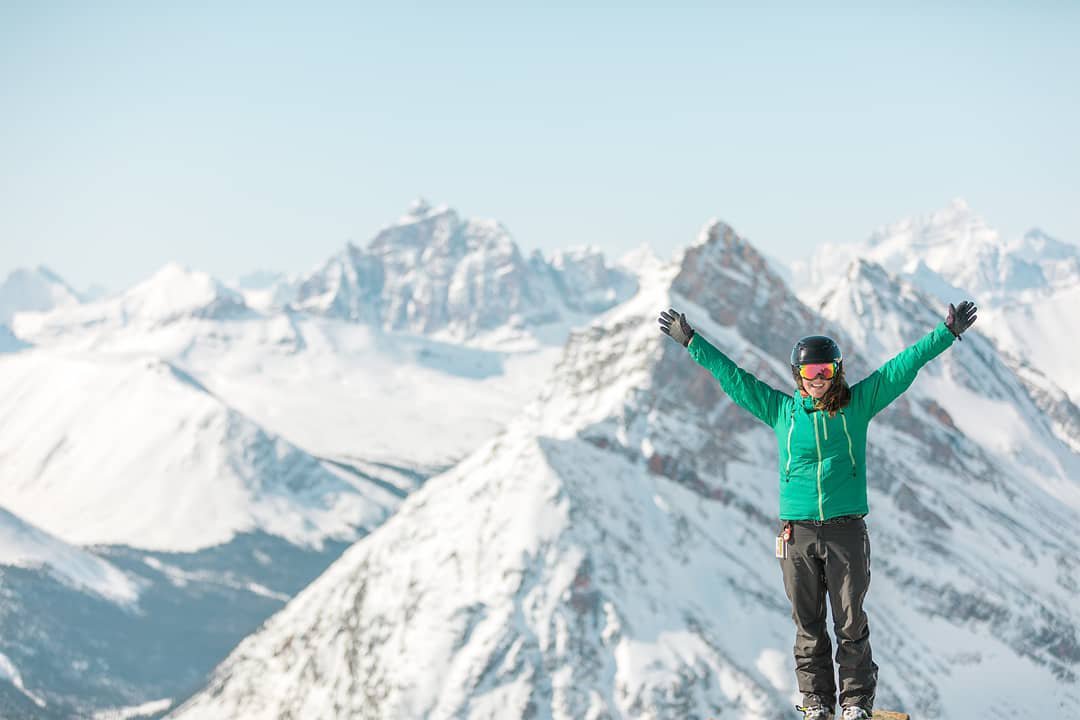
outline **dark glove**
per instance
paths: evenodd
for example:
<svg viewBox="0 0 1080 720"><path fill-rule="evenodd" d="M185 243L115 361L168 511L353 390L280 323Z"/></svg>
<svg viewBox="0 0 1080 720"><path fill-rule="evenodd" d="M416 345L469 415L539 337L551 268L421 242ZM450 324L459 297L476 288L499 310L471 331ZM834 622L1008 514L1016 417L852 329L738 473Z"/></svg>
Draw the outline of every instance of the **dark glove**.
<svg viewBox="0 0 1080 720"><path fill-rule="evenodd" d="M686 348L695 333L692 327L688 323L684 314L678 312L672 308L665 312L662 311L658 320L660 325L660 330L681 344Z"/></svg>
<svg viewBox="0 0 1080 720"><path fill-rule="evenodd" d="M961 334L969 328L977 318L977 308L973 302L964 300L956 307L950 303L947 317L945 321L946 326L958 340L962 340Z"/></svg>

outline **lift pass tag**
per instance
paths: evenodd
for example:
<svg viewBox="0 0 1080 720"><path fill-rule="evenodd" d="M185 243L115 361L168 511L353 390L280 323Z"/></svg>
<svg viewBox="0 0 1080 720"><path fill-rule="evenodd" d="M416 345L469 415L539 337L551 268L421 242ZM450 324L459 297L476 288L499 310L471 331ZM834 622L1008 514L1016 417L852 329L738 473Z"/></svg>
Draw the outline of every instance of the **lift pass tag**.
<svg viewBox="0 0 1080 720"><path fill-rule="evenodd" d="M776 542L775 547L775 556L778 558L783 559L787 557L787 543L783 535L774 538Z"/></svg>

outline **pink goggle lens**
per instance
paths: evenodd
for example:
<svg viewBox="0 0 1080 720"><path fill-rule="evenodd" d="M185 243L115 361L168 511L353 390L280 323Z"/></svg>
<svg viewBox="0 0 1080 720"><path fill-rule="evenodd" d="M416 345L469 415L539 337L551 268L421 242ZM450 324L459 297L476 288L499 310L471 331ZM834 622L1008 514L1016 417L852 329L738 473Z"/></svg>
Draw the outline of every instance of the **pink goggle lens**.
<svg viewBox="0 0 1080 720"><path fill-rule="evenodd" d="M837 363L816 363L804 364L799 366L799 373L802 378L807 379L813 379L820 376L826 379L831 379L837 374Z"/></svg>

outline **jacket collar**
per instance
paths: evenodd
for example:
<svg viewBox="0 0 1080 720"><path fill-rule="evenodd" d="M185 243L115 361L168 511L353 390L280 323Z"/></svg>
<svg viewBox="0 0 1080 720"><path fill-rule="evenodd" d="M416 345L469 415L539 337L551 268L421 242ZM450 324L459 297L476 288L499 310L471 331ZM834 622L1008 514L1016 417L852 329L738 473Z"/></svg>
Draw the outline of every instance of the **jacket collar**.
<svg viewBox="0 0 1080 720"><path fill-rule="evenodd" d="M797 388L794 392L794 398L797 406L802 408L805 412L810 413L816 411L813 398L809 396L804 397L800 391Z"/></svg>

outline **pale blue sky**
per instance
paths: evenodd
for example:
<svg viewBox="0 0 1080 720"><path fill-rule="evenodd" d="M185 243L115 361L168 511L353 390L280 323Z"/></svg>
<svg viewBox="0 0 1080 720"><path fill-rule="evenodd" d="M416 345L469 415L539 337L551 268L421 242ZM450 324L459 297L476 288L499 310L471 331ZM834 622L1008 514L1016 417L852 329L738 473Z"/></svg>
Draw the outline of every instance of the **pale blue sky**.
<svg viewBox="0 0 1080 720"><path fill-rule="evenodd" d="M1060 239L1080 242L1080 3L995 3L948 9L935 2L857 9L801 3L748 3L738 7L546 4L282 3L8 2L0 2L0 270L44 262L79 287L95 281L118 290L173 260L228 278L257 269L306 271L351 241L364 243L419 195L473 216L502 220L525 251L591 243L615 255L646 242L665 255L690 242L708 217L720 216L765 251L782 258L801 257L822 241L859 241L880 224L935 210L959 195L1007 236L1037 225Z"/></svg>

